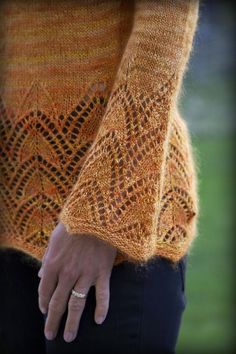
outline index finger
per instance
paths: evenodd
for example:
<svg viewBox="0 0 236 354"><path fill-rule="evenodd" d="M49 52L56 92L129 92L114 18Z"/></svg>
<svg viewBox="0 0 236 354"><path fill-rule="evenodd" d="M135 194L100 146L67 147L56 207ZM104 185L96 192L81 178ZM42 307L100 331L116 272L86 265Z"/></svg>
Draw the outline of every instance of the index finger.
<svg viewBox="0 0 236 354"><path fill-rule="evenodd" d="M39 294L38 301L39 307L41 311L43 314L47 313L48 309L48 305L52 296L53 293L56 287L58 279L58 275L57 274L53 269L46 267L45 268L41 278L38 288L38 296Z"/></svg>

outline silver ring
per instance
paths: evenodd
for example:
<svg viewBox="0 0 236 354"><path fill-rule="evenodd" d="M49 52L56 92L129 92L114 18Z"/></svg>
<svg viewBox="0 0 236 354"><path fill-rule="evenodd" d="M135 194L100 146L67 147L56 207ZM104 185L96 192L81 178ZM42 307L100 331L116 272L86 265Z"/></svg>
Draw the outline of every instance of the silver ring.
<svg viewBox="0 0 236 354"><path fill-rule="evenodd" d="M72 295L73 295L79 298L86 298L87 295L83 293L78 292L73 289L72 290Z"/></svg>

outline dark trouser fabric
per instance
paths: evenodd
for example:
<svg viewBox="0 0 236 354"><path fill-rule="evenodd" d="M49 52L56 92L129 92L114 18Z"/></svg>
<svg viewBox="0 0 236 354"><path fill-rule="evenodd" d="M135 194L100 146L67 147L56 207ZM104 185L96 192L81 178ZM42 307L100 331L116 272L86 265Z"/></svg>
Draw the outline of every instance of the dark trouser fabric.
<svg viewBox="0 0 236 354"><path fill-rule="evenodd" d="M37 273L40 267L39 262L25 255L25 253L10 248L8 249L0 249L0 354L45 354L45 342L43 334L43 328L44 324L43 317L38 307L38 289L39 280Z"/></svg>
<svg viewBox="0 0 236 354"><path fill-rule="evenodd" d="M181 259L177 267L173 267L170 261L159 257L148 262L146 267L136 266L129 262L125 262L113 268L110 283L110 300L109 311L105 320L100 326L94 322L94 315L96 303L95 296L95 285L90 288L80 323L79 329L76 339L70 343L66 343L63 338L63 334L67 315L67 310L63 315L57 337L51 341L46 340L43 330L46 317L42 315L38 308L38 286L40 279L36 276L41 264L18 250L7 249L9 250L0 250L0 282L1 286L0 299L1 312L0 317L0 354L94 354L103 353L122 354L127 352L131 354L174 354L183 315L186 306L185 285L185 279L187 256Z"/></svg>

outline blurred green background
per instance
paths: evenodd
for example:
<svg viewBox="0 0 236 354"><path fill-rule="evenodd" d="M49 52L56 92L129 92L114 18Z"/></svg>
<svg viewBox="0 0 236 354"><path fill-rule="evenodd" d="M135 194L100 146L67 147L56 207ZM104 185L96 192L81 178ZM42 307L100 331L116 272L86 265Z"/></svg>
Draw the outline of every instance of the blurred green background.
<svg viewBox="0 0 236 354"><path fill-rule="evenodd" d="M177 348L177 354L186 353L223 353L227 354L235 352L234 341L234 329L235 319L233 274L234 268L233 262L234 256L234 219L233 215L234 203L234 167L233 152L235 148L235 109L234 102L235 80L235 20L233 3L222 1L201 1L198 25L188 71L185 76L180 109L188 125L191 135L198 167L200 211L198 234L188 259L186 275L186 295L187 305L183 315L182 322Z"/></svg>

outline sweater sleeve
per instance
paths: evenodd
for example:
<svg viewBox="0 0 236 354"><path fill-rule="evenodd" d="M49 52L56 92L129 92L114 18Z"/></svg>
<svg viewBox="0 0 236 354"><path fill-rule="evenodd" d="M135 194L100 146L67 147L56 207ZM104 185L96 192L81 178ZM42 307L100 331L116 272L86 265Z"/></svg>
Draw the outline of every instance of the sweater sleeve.
<svg viewBox="0 0 236 354"><path fill-rule="evenodd" d="M70 234L91 234L116 247L118 252L115 264L127 259L132 262L145 262L158 253L158 221L165 178L165 166L173 114L175 110L183 76L186 69L191 50L198 17L199 2L195 0L167 0L163 1L149 0L136 0L132 27L115 79L105 112L94 142L89 151L78 177L59 214L59 220L63 223Z"/></svg>

